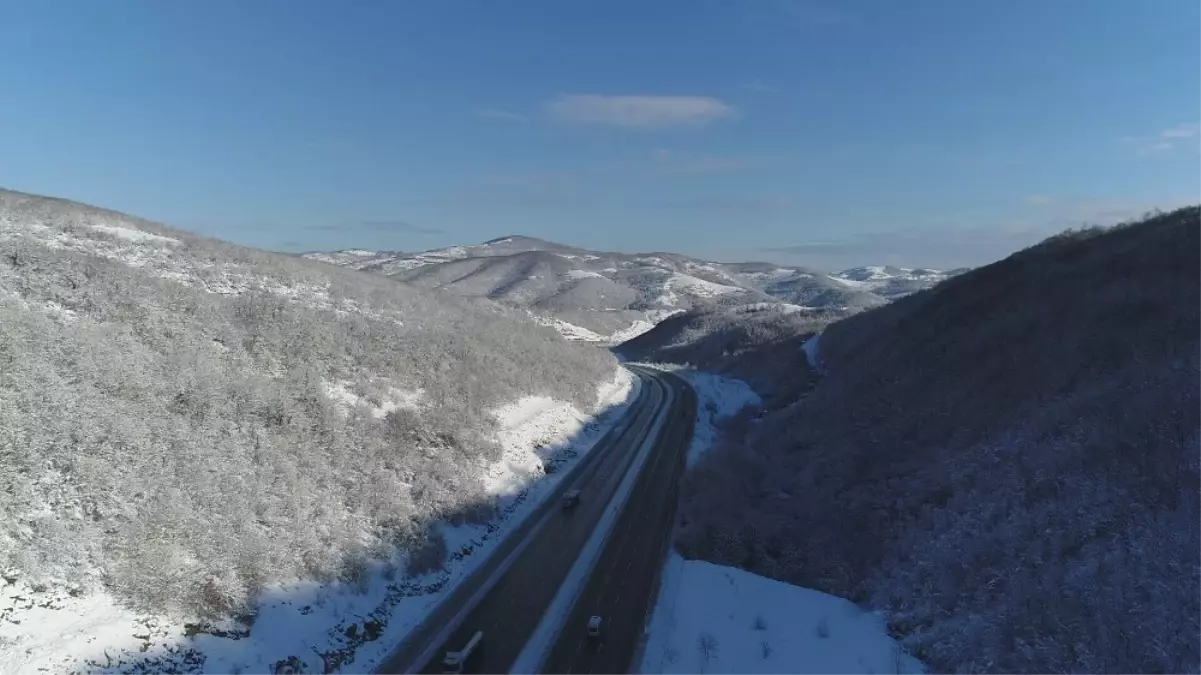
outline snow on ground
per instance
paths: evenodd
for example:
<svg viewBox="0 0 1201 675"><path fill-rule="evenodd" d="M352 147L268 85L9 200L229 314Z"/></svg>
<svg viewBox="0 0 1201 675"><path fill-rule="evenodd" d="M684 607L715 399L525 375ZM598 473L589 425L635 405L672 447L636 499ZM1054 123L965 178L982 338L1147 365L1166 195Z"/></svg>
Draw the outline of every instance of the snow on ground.
<svg viewBox="0 0 1201 675"><path fill-rule="evenodd" d="M742 272L740 276L756 281L775 281L786 278L811 278L813 274L805 273L798 273L798 270L791 268L777 268L767 272Z"/></svg>
<svg viewBox="0 0 1201 675"><path fill-rule="evenodd" d="M606 278L602 275L591 271L579 269L573 269L564 273L563 276L573 279L596 278Z"/></svg>
<svg viewBox="0 0 1201 675"><path fill-rule="evenodd" d="M647 332L654 328L655 324L649 321L641 320L636 320L629 326L614 332L609 339L610 343L616 345L634 338Z"/></svg>
<svg viewBox="0 0 1201 675"><path fill-rule="evenodd" d="M607 341L606 337L588 329L556 318L538 316L531 313L530 315L537 324L553 328L564 338L571 341L600 342Z"/></svg>
<svg viewBox="0 0 1201 675"><path fill-rule="evenodd" d="M720 420L734 415L747 406L758 406L762 404L761 398L746 382L673 364L639 363L643 366L670 372L688 381L697 394L698 410L691 443L686 460L686 465L691 466L706 452L711 449L718 436L717 424Z"/></svg>
<svg viewBox="0 0 1201 675"><path fill-rule="evenodd" d="M789 314L802 311L815 311L819 308L780 302L759 302L735 306L729 309L736 311L777 311L785 314Z"/></svg>
<svg viewBox="0 0 1201 675"><path fill-rule="evenodd" d="M325 382L323 385L326 396L340 407L345 413L360 405L367 406L369 414L376 419L383 419L392 411L402 409L417 410L424 393L424 389L406 390L395 387L388 387L387 396L376 405L370 399L360 396L349 389L350 382L343 382L333 383Z"/></svg>
<svg viewBox="0 0 1201 675"><path fill-rule="evenodd" d="M674 551L667 559L659 584L659 594L646 629L639 673L924 673L923 664L903 652L887 633L883 618L842 598L763 577L738 569L700 561L686 561ZM746 383L717 375L665 365L651 364L687 379L698 393L698 416L688 457L689 466L716 441L715 422L761 400Z"/></svg>
<svg viewBox="0 0 1201 675"><path fill-rule="evenodd" d="M665 284L665 288L678 291L692 296L708 298L739 292L744 289L712 282L689 275L679 274L673 274Z"/></svg>
<svg viewBox="0 0 1201 675"><path fill-rule="evenodd" d="M499 517L486 525L441 526L450 553L443 569L418 577L403 577L404 557L370 564L357 580L322 583L302 582L271 586L260 596L251 615L218 623L190 624L125 608L103 590L85 592L66 586L48 587L33 585L13 573L0 569L0 673L121 673L146 672L217 673L267 673L287 662L307 673L369 672L478 564L494 545L544 500L565 471L563 466L550 475L535 472L523 482L514 473L534 460L565 465L586 453L636 398L641 381L623 369L598 389L597 416L592 418L567 404L533 397L493 411L501 423L498 438L506 453L500 462L486 470L485 477L503 494ZM352 406L363 400L338 383L326 385L327 394Z"/></svg>
<svg viewBox="0 0 1201 675"><path fill-rule="evenodd" d="M502 458L488 468L485 481L489 494L500 497L502 509L507 500L515 499L530 482L547 476L547 464L553 465L551 477L557 474L559 459L548 456L547 450L555 445L556 440L564 437L586 435L586 428L593 418L568 403L543 396L530 396L496 410L493 414L499 425L498 440L503 449ZM625 405L633 400L641 381L624 368L619 370L614 380L599 389L597 406L599 410ZM548 489L539 484L538 489Z"/></svg>
<svg viewBox="0 0 1201 675"><path fill-rule="evenodd" d="M689 381L697 394L698 408L696 424L686 460L687 466L691 466L707 451L712 447L717 438L717 422L723 419L734 415L745 407L761 405L762 401L756 392L744 381L695 370L679 370L674 373Z"/></svg>
<svg viewBox="0 0 1201 675"><path fill-rule="evenodd" d="M816 333L802 344L802 348L811 367L820 374L824 374L824 368L819 359L819 354L818 350L820 341L821 333Z"/></svg>
<svg viewBox="0 0 1201 675"><path fill-rule="evenodd" d="M139 243L146 242L150 242L170 244L176 244L180 243L178 239L154 234L139 230L120 226L98 225L91 225L93 229L130 241Z"/></svg>
<svg viewBox="0 0 1201 675"><path fill-rule="evenodd" d="M924 667L888 636L883 618L839 597L769 579L741 570L701 561L687 561L672 552L665 567L639 673L924 673Z"/></svg>

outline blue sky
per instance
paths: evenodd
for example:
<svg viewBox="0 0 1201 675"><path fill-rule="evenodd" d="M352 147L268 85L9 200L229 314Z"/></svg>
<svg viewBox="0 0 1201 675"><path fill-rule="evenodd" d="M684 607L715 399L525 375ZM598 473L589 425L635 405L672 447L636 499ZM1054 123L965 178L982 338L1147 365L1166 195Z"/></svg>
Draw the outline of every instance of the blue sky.
<svg viewBox="0 0 1201 675"><path fill-rule="evenodd" d="M835 268L867 263L949 266L989 261L1069 225L1118 219L1151 208L1201 201L1198 124L1201 113L1201 11L1196 0L894 0L480 1L119 0L0 0L0 186L91 202L248 245L284 250L360 247L417 250L520 233L603 250L668 250L725 260L765 259Z"/></svg>

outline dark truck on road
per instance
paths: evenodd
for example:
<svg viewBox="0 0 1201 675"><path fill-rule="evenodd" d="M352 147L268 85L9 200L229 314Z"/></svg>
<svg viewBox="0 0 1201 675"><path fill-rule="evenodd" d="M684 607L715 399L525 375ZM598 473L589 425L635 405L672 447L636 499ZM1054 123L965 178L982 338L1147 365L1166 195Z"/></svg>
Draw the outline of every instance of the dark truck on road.
<svg viewBox="0 0 1201 675"><path fill-rule="evenodd" d="M580 499L580 490L574 489L563 494L563 508L568 509L573 507L579 503Z"/></svg>

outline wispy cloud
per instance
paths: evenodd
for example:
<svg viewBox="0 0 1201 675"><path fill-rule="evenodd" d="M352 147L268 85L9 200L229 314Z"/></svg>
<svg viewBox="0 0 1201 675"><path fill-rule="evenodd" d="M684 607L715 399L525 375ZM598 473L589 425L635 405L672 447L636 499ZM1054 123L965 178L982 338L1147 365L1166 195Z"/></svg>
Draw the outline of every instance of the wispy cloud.
<svg viewBox="0 0 1201 675"><path fill-rule="evenodd" d="M759 81L755 81L750 83L742 85L743 89L759 93L777 94L783 92L780 88L765 84Z"/></svg>
<svg viewBox="0 0 1201 675"><path fill-rule="evenodd" d="M718 99L704 96L663 96L641 95L615 96L591 94L572 94L561 96L548 104L547 111L552 119L563 124L596 125L642 130L674 128L699 128L721 120L736 118L737 112L734 107Z"/></svg>
<svg viewBox="0 0 1201 675"><path fill-rule="evenodd" d="M405 220L391 219L382 219L378 220L367 220L347 225L341 224L321 224L308 226L304 229L316 231L342 232L353 229L383 232L400 233L422 235L431 235L446 234L445 230L439 228L416 225Z"/></svg>
<svg viewBox="0 0 1201 675"><path fill-rule="evenodd" d="M1037 196L1042 209L1025 212L1021 217L998 217L968 222L960 226L925 224L848 234L844 236L816 238L796 244L762 249L763 253L771 253L820 268L841 269L867 264L885 264L942 268L979 265L997 260L1068 228L1091 224L1109 225L1137 218L1154 208L1169 210L1196 201L1182 198L1167 198L1157 201Z"/></svg>
<svg viewBox="0 0 1201 675"><path fill-rule="evenodd" d="M1184 123L1162 130L1156 134L1148 136L1132 136L1120 138L1120 142L1135 149L1142 154L1151 154L1171 151L1183 147L1199 147L1198 140L1201 135L1201 124L1195 123Z"/></svg>
<svg viewBox="0 0 1201 675"><path fill-rule="evenodd" d="M972 266L993 261L1045 238L1049 232L1041 232L1023 223L1014 222L994 227L915 227L850 234L841 237L816 239L787 246L765 248L762 252L775 254L820 268L840 269L869 264L888 264L908 267L923 266L946 269L963 266Z"/></svg>
<svg viewBox="0 0 1201 675"><path fill-rule="evenodd" d="M482 176L481 181L484 185L496 187L536 189L543 189L561 187L571 183L574 177L570 171L546 170L544 171L516 171L500 173L490 173Z"/></svg>
<svg viewBox="0 0 1201 675"><path fill-rule="evenodd" d="M479 108L474 111L475 116L480 118L519 123L523 123L528 121L528 117L522 114L500 109L492 108Z"/></svg>
<svg viewBox="0 0 1201 675"><path fill-rule="evenodd" d="M417 225L404 220L388 220L370 220L361 222L359 226L363 229L378 231L395 232L401 232L413 234L435 235L447 233L441 228Z"/></svg>
<svg viewBox="0 0 1201 675"><path fill-rule="evenodd" d="M1035 195L1030 195L1024 198L1024 202L1028 205L1033 206L1044 206L1049 205L1055 202L1054 198L1046 195L1034 194Z"/></svg>
<svg viewBox="0 0 1201 675"><path fill-rule="evenodd" d="M856 19L856 15L830 8L827 4L813 0L776 0L776 6L784 13L799 25L806 27L823 27L850 23Z"/></svg>
<svg viewBox="0 0 1201 675"><path fill-rule="evenodd" d="M680 157L670 151L660 149L653 152L654 165L652 169L653 174L662 176L675 175L694 175L728 173L740 172L762 167L768 163L761 158L743 157L712 156Z"/></svg>
<svg viewBox="0 0 1201 675"><path fill-rule="evenodd" d="M787 212L795 206L795 199L786 195L730 195L726 196L714 196L672 203L668 205L710 214L719 214L725 217L734 218L752 216L776 215Z"/></svg>

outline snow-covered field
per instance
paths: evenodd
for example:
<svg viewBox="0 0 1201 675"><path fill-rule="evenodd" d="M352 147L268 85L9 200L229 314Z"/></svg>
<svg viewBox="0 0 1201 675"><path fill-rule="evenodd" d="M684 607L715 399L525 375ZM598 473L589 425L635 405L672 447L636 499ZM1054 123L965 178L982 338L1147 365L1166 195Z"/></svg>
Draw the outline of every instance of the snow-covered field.
<svg viewBox="0 0 1201 675"><path fill-rule="evenodd" d="M563 468L579 459L625 411L636 397L641 381L623 369L598 391L598 408L606 412L594 418L568 404L541 397L529 397L493 412L501 426L497 437L505 451L501 461L484 469L489 490L500 498L501 516L487 525L442 526L450 554L442 570L416 577L400 578L392 570L403 569L404 560L373 564L359 578L323 583L299 583L270 587L259 599L253 615L217 623L186 623L122 607L104 593L83 594L71 587L32 586L0 569L0 673L86 672L91 673L177 672L200 673L274 672L283 664L308 672L363 672L372 670L405 635L482 560L490 548L543 501L565 471L544 472L548 462Z"/></svg>
<svg viewBox="0 0 1201 675"><path fill-rule="evenodd" d="M644 673L923 673L922 663L905 653L888 635L882 618L841 598L762 577L742 570L701 561L687 561L672 552L663 572L660 596L653 616L640 670Z"/></svg>

